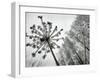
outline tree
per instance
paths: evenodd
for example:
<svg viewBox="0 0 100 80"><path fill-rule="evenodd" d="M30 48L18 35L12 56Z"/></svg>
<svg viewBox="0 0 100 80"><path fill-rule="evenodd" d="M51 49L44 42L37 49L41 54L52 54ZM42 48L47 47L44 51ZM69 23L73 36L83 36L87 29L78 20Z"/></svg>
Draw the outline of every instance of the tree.
<svg viewBox="0 0 100 80"><path fill-rule="evenodd" d="M89 19L89 15L78 15L76 18L75 23L74 21L71 27L71 30L69 31L69 35L74 41L75 39L76 45L80 45L77 47L83 47L82 48L82 50L81 50L78 48L79 50L78 49L78 54L80 58L81 60L82 59L82 63L83 64L89 64L89 57L90 45L89 47L90 41L89 42L90 35L89 33L90 29L89 21L90 23ZM84 56L80 54L82 54L83 52ZM83 60L82 58L84 58Z"/></svg>
<svg viewBox="0 0 100 80"><path fill-rule="evenodd" d="M89 37L90 39L90 32L89 34L90 29L89 20L89 15L77 15L77 16L74 22L72 23L71 28L69 32L66 32L66 38L64 40L63 49L61 53L61 54L64 53L64 55L62 56L66 56L65 59L63 58L62 59L64 62L65 63L69 65L77 65L84 64L88 64L91 62L89 61L90 57L89 58L90 53L89 55L90 48L89 43L90 45Z"/></svg>

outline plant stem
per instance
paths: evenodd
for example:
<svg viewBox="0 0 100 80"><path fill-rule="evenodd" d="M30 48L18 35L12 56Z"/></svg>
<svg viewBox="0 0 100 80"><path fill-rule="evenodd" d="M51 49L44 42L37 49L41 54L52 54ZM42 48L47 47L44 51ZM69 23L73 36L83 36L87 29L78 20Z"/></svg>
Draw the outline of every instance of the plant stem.
<svg viewBox="0 0 100 80"><path fill-rule="evenodd" d="M51 51L53 57L55 61L57 66L59 66L60 65L56 58L50 45L49 41L47 41L48 44Z"/></svg>

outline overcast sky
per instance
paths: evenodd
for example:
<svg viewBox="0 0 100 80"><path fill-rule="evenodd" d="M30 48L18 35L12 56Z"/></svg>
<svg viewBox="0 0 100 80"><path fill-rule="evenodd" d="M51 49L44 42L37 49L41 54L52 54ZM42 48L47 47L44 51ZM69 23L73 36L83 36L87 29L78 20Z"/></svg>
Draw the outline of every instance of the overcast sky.
<svg viewBox="0 0 100 80"><path fill-rule="evenodd" d="M43 20L45 21L49 21L53 23L54 26L58 25L57 26L60 28L58 29L62 28L66 31L68 31L69 30L72 23L75 19L76 15L68 15L70 14L66 15L68 14L65 15L61 14L63 15L59 14L48 14L34 13L26 13L26 26L29 27L33 25L34 24L40 24L41 26L41 23L39 19L38 20L37 16L43 16Z"/></svg>

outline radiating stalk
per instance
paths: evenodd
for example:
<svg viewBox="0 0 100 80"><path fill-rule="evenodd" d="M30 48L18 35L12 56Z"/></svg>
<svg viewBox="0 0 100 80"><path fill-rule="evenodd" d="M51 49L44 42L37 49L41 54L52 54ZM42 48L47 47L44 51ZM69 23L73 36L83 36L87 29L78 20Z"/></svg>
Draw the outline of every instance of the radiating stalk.
<svg viewBox="0 0 100 80"><path fill-rule="evenodd" d="M51 51L53 57L55 61L57 66L61 66L60 65L56 58L50 45L49 41L47 41L48 44Z"/></svg>

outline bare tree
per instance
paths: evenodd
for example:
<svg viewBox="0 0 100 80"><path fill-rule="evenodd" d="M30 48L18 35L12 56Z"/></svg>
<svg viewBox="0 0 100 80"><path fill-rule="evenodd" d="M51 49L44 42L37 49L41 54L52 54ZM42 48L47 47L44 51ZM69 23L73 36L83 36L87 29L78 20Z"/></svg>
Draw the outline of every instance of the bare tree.
<svg viewBox="0 0 100 80"><path fill-rule="evenodd" d="M76 41L77 44L81 44L78 46L83 48L83 50L79 50L79 52L83 51L84 52L84 56L80 57L82 56L78 56L81 58L79 59L83 58L85 59L82 59L82 64L89 64L89 54L90 48L89 43L90 45L89 41L90 43L89 38L90 38L89 29L90 28L89 23L90 22L89 19L89 15L78 15L75 21L76 22L73 22L71 29L69 33L69 36ZM78 53L79 55L82 53Z"/></svg>
<svg viewBox="0 0 100 80"><path fill-rule="evenodd" d="M64 41L63 47L65 56L66 56L66 60L65 63L67 63L69 65L73 65L78 64L76 65L81 64L88 64L91 62L89 61L90 57L89 58L90 45L89 47L90 42L89 40L90 36L89 31L90 31L89 27L90 29L89 22L90 22L89 19L89 15L77 15L76 19L75 20L72 24L71 28L69 32L67 32L67 35Z"/></svg>

